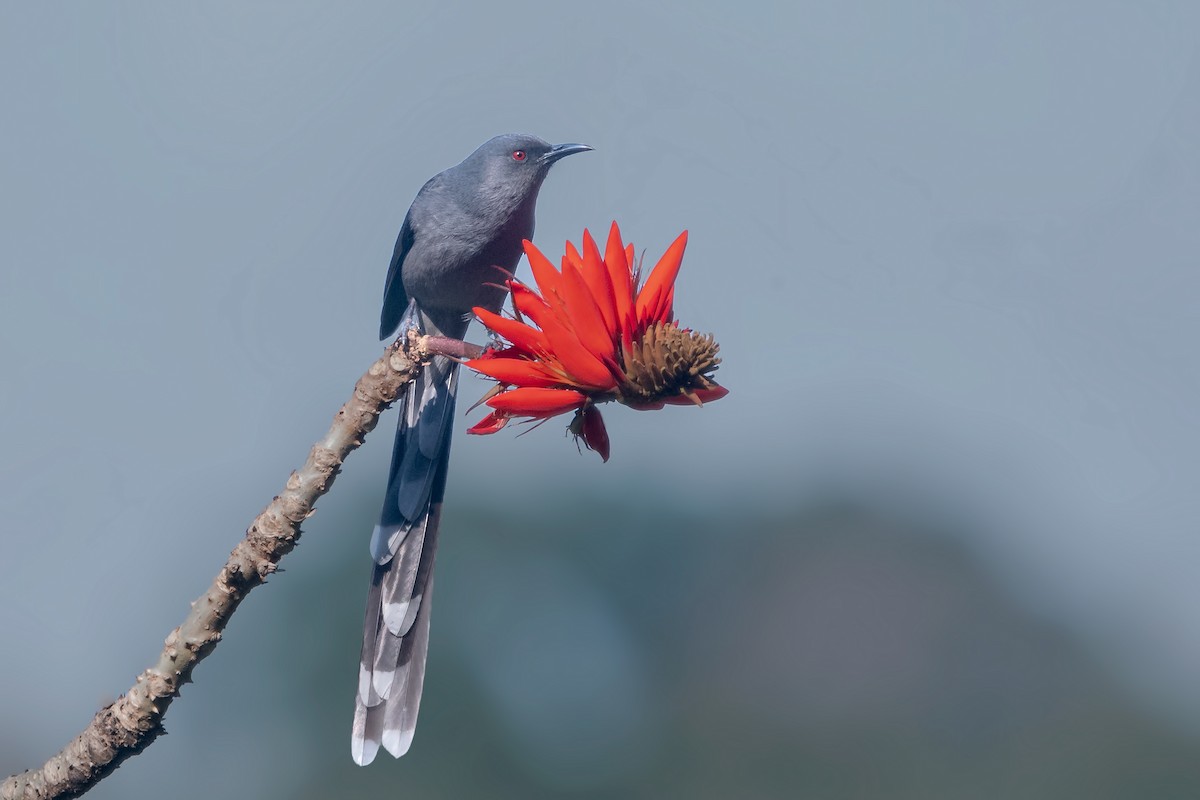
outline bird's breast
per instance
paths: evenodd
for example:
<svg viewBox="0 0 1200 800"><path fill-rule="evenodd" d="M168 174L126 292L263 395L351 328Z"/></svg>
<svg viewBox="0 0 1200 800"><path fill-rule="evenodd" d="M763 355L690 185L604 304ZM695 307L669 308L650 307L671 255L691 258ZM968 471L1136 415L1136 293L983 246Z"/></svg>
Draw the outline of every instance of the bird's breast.
<svg viewBox="0 0 1200 800"><path fill-rule="evenodd" d="M452 223L437 226L437 235L417 237L404 263L403 278L406 291L424 308L435 308L467 314L472 307L479 306L495 309L502 304L505 293L504 282L514 274L522 252L522 240L533 235L532 221L506 219L497 224L493 221L461 218Z"/></svg>

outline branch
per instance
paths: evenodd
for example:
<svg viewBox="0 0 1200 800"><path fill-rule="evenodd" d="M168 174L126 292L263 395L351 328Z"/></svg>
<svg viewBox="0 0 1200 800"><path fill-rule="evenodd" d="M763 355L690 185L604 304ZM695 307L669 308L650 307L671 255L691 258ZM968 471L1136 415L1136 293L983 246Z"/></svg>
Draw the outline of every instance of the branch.
<svg viewBox="0 0 1200 800"><path fill-rule="evenodd" d="M300 524L312 513L316 500L327 492L347 455L362 444L365 435L375 427L381 412L394 402L420 370L421 363L436 354L459 359L475 355L475 346L442 337L418 336L415 331L393 343L357 382L352 398L339 410L327 434L313 446L303 467L289 477L284 488L250 526L207 591L195 601L183 623L169 634L157 663L138 676L135 684L127 693L97 713L85 729L40 768L8 777L0 786L0 800L44 800L79 796L117 768L124 760L142 751L163 731L162 720L171 702L189 678L195 666L215 648L229 619L247 593L274 572L279 561L298 544Z"/></svg>

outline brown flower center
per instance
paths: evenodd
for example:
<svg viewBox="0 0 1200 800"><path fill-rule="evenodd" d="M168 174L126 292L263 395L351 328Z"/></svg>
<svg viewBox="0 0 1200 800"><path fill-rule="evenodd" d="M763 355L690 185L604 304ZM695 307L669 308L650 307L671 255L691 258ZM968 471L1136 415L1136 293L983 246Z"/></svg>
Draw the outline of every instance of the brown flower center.
<svg viewBox="0 0 1200 800"><path fill-rule="evenodd" d="M693 395L694 390L714 388L710 374L717 369L720 362L718 355L719 346L710 333L704 335L666 323L656 323L628 347L622 345L620 354L625 380L619 390L619 402L635 404L650 403L681 394L699 402Z"/></svg>

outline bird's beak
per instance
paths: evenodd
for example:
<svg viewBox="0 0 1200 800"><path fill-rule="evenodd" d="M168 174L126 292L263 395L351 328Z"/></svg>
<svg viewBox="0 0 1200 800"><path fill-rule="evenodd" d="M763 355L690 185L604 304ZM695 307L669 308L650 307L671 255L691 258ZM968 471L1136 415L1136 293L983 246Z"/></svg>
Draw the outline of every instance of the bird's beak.
<svg viewBox="0 0 1200 800"><path fill-rule="evenodd" d="M574 154L594 150L591 146L583 144L573 143L556 144L541 158L542 162L546 164L551 164L567 156Z"/></svg>

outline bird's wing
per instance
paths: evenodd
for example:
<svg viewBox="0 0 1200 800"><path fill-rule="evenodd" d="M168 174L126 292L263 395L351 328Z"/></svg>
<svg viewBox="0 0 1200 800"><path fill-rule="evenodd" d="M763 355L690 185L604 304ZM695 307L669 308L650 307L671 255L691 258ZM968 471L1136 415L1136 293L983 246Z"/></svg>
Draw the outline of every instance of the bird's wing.
<svg viewBox="0 0 1200 800"><path fill-rule="evenodd" d="M398 235L385 284L380 327L380 340L385 339L395 332L409 305L402 277L402 268L404 260L414 241L414 231L411 219L412 215L411 209L406 216Z"/></svg>
<svg viewBox="0 0 1200 800"><path fill-rule="evenodd" d="M427 645L431 587L441 505L446 480L458 371L458 363L438 356L425 366L399 402L400 416L383 510L372 535L371 552L375 565L367 603L358 692L352 734L352 755L359 764L370 763L381 746L398 757L408 750L415 725L423 681ZM435 326L413 303L398 324L461 337L466 329L445 330Z"/></svg>
<svg viewBox="0 0 1200 800"><path fill-rule="evenodd" d="M410 303L404 284L403 277L405 262L417 239L437 228L437 220L430 209L437 204L432 199L446 195L447 181L444 171L430 179L424 184L407 212L396 241L385 284L383 305L381 314L380 339L386 339L395 331L408 311Z"/></svg>

